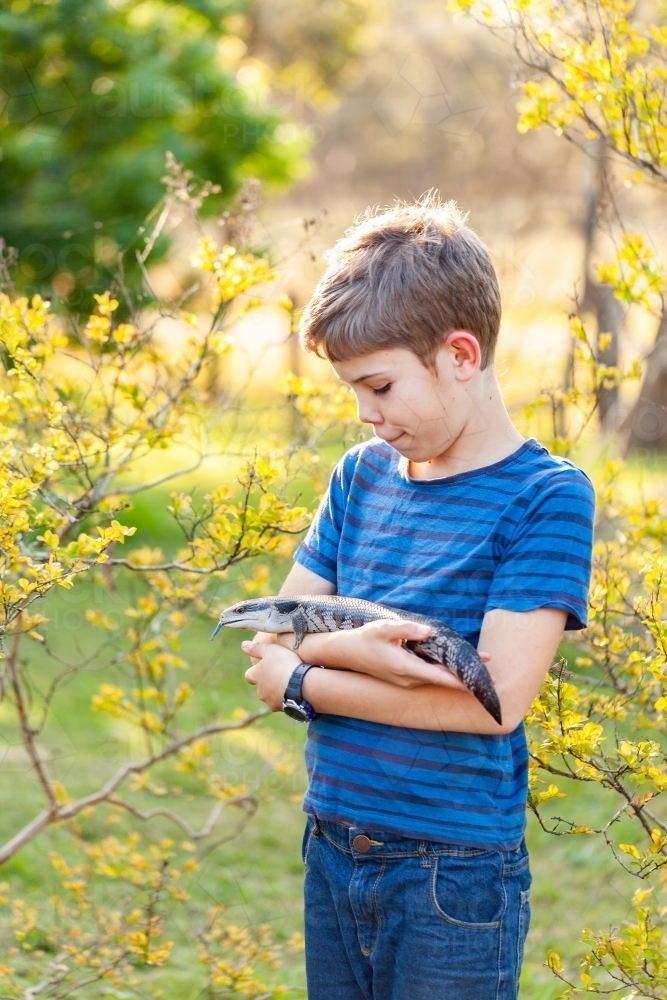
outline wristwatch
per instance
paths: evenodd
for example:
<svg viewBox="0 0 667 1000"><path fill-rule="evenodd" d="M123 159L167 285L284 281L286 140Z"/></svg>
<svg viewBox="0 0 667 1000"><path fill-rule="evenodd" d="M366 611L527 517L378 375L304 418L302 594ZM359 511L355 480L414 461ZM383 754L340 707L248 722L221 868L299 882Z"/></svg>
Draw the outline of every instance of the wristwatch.
<svg viewBox="0 0 667 1000"><path fill-rule="evenodd" d="M285 691L282 708L285 714L297 721L304 723L312 721L317 718L318 714L313 707L302 695L302 683L307 672L313 667L320 667L322 665L302 662L296 666L291 676Z"/></svg>

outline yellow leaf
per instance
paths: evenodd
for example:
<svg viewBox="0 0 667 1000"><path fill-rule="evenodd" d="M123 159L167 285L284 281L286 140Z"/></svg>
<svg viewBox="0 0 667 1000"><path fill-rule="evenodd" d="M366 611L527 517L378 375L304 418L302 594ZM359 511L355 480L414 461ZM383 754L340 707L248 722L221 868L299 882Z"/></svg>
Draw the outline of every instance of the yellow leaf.
<svg viewBox="0 0 667 1000"><path fill-rule="evenodd" d="M54 791L59 802L64 803L69 802L69 797L65 788L64 785L57 781L53 781L52 783Z"/></svg>
<svg viewBox="0 0 667 1000"><path fill-rule="evenodd" d="M562 974L563 968L562 962L558 953L548 948L547 953L547 958L545 965L554 972Z"/></svg>

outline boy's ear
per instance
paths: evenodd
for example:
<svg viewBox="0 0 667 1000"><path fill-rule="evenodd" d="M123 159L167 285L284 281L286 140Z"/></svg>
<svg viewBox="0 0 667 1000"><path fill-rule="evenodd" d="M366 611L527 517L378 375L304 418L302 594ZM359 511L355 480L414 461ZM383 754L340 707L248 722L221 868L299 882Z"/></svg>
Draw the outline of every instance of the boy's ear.
<svg viewBox="0 0 667 1000"><path fill-rule="evenodd" d="M451 332L445 337L443 345L450 355L453 362L457 377L462 381L466 381L474 375L481 365L481 351L479 342L473 333L466 330L456 330Z"/></svg>

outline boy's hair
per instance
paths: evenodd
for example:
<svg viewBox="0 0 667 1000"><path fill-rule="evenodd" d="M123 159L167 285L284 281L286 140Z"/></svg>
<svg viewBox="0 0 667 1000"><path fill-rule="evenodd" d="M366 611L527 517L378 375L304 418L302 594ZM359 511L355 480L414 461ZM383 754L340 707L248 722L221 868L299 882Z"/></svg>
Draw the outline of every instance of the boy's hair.
<svg viewBox="0 0 667 1000"><path fill-rule="evenodd" d="M414 352L426 367L433 368L436 353L448 333L459 328L473 333L481 346L482 369L492 362L500 323L501 306L498 282L488 248L470 227L454 201L443 202L435 192L429 192L414 203L400 202L382 212L368 210L325 255L328 266L304 312L299 331L303 348L333 361L346 360L382 349L402 347Z"/></svg>

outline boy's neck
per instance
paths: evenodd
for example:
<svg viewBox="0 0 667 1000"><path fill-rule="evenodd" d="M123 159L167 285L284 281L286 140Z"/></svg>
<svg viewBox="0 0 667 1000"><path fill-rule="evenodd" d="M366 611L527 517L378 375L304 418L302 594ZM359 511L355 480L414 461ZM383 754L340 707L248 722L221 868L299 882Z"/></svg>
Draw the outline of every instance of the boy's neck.
<svg viewBox="0 0 667 1000"><path fill-rule="evenodd" d="M408 462L409 475L416 480L438 479L486 467L504 459L519 449L525 439L513 425L504 403L495 375L489 371L483 389L471 410L470 416L462 431L446 451L427 462Z"/></svg>

